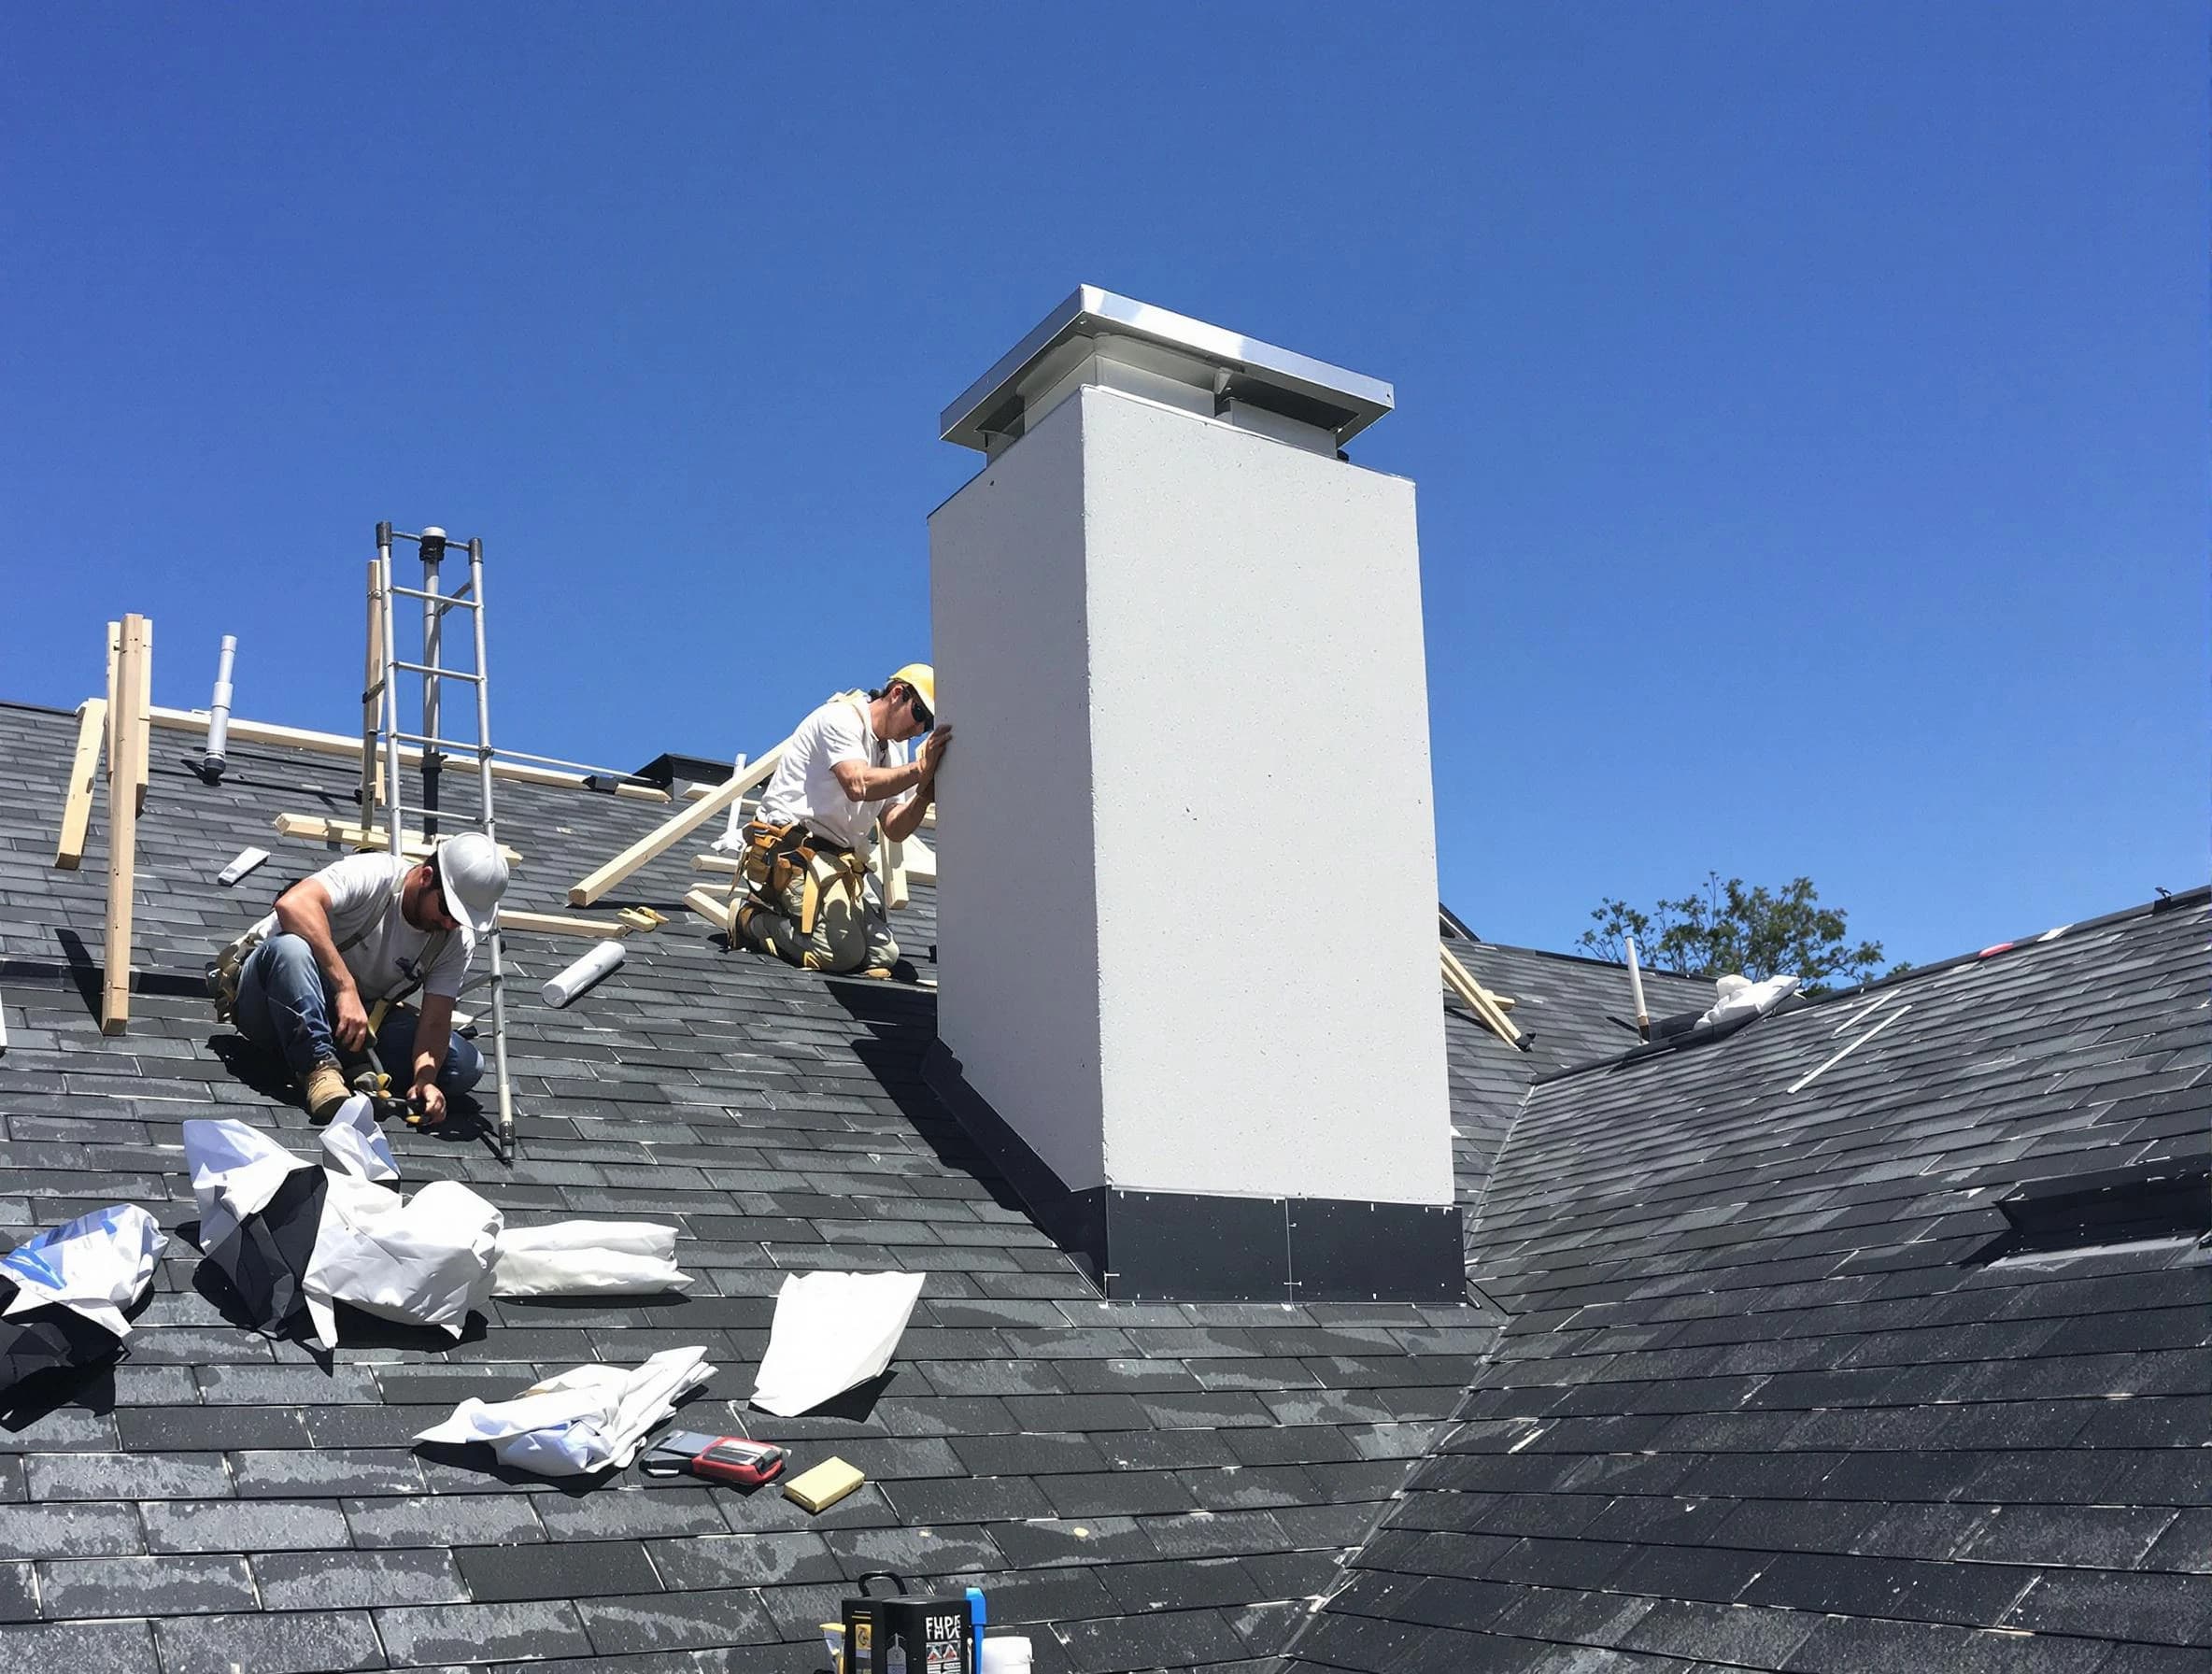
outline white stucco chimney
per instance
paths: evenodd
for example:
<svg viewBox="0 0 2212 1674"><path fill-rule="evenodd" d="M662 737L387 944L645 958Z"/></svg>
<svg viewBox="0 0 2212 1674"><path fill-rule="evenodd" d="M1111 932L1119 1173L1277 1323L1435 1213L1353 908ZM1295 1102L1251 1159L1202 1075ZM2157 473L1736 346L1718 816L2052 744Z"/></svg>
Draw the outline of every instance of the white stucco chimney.
<svg viewBox="0 0 2212 1674"><path fill-rule="evenodd" d="M1437 883L1413 486L1344 461L1340 445L1391 407L1388 385L1086 286L1068 300L943 414L943 434L988 456L981 472L931 517L932 631L941 714L957 729L939 807L939 1045L929 1077L1050 1229L1091 1264L1110 1296L1283 1298L1457 1298L1463 1291L1437 955Z"/></svg>

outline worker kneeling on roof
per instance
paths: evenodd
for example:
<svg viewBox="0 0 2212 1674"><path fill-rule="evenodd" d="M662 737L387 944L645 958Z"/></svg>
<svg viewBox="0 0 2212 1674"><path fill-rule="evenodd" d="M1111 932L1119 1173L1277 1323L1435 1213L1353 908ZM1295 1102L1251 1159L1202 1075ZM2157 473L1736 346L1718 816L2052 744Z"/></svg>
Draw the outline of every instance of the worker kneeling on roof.
<svg viewBox="0 0 2212 1674"><path fill-rule="evenodd" d="M484 1061L473 1042L451 1033L452 1013L479 935L490 929L508 882L507 864L490 838L471 831L447 840L420 865L386 854L361 854L334 863L285 889L269 914L227 951L245 950L235 966L234 1000L218 988L218 1011L260 1047L282 1055L300 1083L312 1118L327 1121L351 1091L340 1069L339 1051L360 1057L373 1046L377 1062L426 1126L444 1119L447 1093L466 1091L479 1080ZM421 988L419 1015L400 1003Z"/></svg>
<svg viewBox="0 0 2212 1674"><path fill-rule="evenodd" d="M951 739L951 728L935 726L933 670L916 662L899 669L877 692L837 697L809 714L788 741L747 830L743 870L751 893L738 910L734 929L746 944L806 969L887 976L900 954L880 900L869 894L867 844L870 830L880 817L884 839L901 842L917 829L932 800L937 768ZM912 760L892 761L890 745L925 737Z"/></svg>

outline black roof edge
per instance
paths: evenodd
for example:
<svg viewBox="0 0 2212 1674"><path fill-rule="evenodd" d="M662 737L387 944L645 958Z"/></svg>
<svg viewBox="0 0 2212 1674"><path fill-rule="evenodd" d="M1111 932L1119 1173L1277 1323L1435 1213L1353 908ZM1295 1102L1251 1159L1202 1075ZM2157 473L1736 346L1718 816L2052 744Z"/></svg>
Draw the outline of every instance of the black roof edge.
<svg viewBox="0 0 2212 1674"><path fill-rule="evenodd" d="M0 700L0 708L74 718L79 713L76 707L65 708L33 702L18 701Z"/></svg>
<svg viewBox="0 0 2212 1674"><path fill-rule="evenodd" d="M2033 947L2046 937L2057 940L2060 936L2048 929L1857 985L1851 987L1804 999L1801 1005L1778 1008L1772 1014L1835 1003L1913 982L2008 952ZM1550 1085L1595 1071L1607 1070L1726 1037L1742 1027L1741 1023L1718 1029L1694 1029L1665 1042L1641 1044L1625 1052L1569 1066L1532 1079L1531 1088ZM2212 884L2177 893L2170 893L2120 910L2057 927L2058 933L2065 935L2212 902Z"/></svg>
<svg viewBox="0 0 2212 1674"><path fill-rule="evenodd" d="M1483 941L1445 903L1439 900L1438 903L1439 915L1456 936L1470 943L1480 943Z"/></svg>

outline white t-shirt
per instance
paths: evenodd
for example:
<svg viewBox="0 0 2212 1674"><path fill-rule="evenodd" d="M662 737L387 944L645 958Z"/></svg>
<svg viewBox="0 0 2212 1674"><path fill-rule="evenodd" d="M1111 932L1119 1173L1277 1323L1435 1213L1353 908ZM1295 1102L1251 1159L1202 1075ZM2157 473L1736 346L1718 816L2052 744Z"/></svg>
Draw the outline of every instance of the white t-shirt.
<svg viewBox="0 0 2212 1674"><path fill-rule="evenodd" d="M878 802L858 802L848 797L831 771L836 764L850 761L872 767L889 766L892 745L875 734L865 702L835 698L806 716L788 742L760 800L759 816L774 825L803 818L815 832L848 848L861 848L875 819L912 800L908 797Z"/></svg>
<svg viewBox="0 0 2212 1674"><path fill-rule="evenodd" d="M312 874L329 893L331 932L365 1003L385 998L416 981L426 950L435 955L421 990L424 994L458 998L475 946L475 935L465 924L450 933L424 931L406 922L400 902L400 880L418 863L373 852L350 857ZM264 934L274 934L280 927L273 912L259 926ZM430 948L433 940L443 943L440 949Z"/></svg>

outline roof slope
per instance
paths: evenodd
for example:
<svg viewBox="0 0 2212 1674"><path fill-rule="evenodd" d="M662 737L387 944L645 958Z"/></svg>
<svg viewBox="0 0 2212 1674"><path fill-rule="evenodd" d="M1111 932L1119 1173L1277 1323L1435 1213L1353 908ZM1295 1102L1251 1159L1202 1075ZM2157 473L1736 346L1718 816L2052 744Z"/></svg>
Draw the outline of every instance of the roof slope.
<svg viewBox="0 0 2212 1674"><path fill-rule="evenodd" d="M1457 1403L1493 1334L1486 1308L1106 1304L1031 1224L918 1080L935 1014L928 990L821 979L730 952L677 902L695 879L682 847L634 877L623 896L677 915L659 934L630 939L625 968L565 1013L541 1007L533 986L583 943L515 936L511 1031L523 1156L510 1170L475 1143L394 1132L405 1185L463 1179L523 1225L583 1214L676 1220L692 1293L664 1305L500 1300L460 1344L389 1327L351 1337L332 1366L234 1328L194 1286L195 1251L176 1241L121 1366L0 1414L0 1667L72 1674L530 1666L653 1673L817 1667L816 1624L872 1567L980 1580L999 1624L1035 1623L1040 1670L1268 1667ZM194 1115L240 1116L313 1154L306 1122L208 1020L198 969L285 882L334 857L272 835L277 811L347 814L353 779L344 761L234 743L228 777L211 788L186 771L189 735L157 730L137 879L137 992L128 1034L104 1040L94 1024L104 898L104 829L74 874L50 864L75 720L51 711L0 707L0 986L10 1045L0 1064L0 1227L21 1233L118 1199L145 1204L172 1231L193 1218L178 1126ZM836 1452L868 1472L869 1485L819 1518L770 1493L646 1482L631 1470L587 1492L494 1475L462 1455L412 1452L408 1439L470 1394L498 1399L570 1365L703 1342L723 1371L684 1422L714 1428L743 1408L785 1274L815 1268L925 1270L930 1277L887 1383L846 1415L750 1422L805 1465ZM567 884L665 816L665 809L576 792L502 785L502 836L525 855L510 905L561 912ZM1516 1091L1544 1063L1453 1015L1455 1110L1471 1121L1472 1085ZM1566 959L1529 1007L1595 1017L1618 979ZM248 843L278 852L234 894L213 874ZM1483 963L1526 958L1482 946L1468 961L1508 993L1541 986ZM926 889L900 931L927 967L930 935Z"/></svg>
<svg viewBox="0 0 2212 1674"><path fill-rule="evenodd" d="M1988 1261L2006 1224L1994 1200L2019 1183L2205 1154L2212 1105L2212 1036L2203 945L2211 917L2202 894L1772 1017L1714 1045L1594 1069L1536 1088L1494 1170L1474 1241L1477 1282L1512 1313L1453 1427L1290 1661L1292 1667L1356 1669L2044 1669L2118 1674L2203 1668L2212 1638L2212 1290L2205 1250L2186 1237L2086 1254Z"/></svg>

